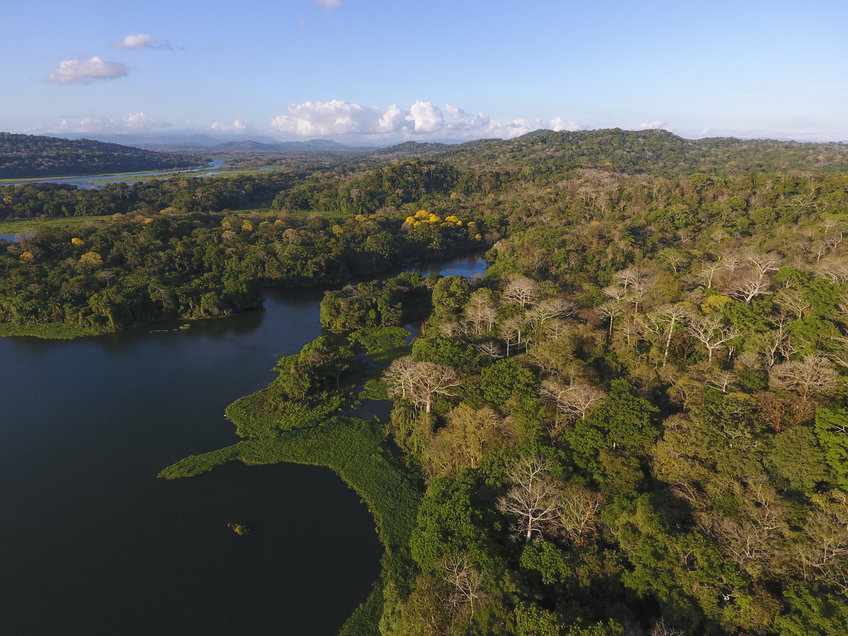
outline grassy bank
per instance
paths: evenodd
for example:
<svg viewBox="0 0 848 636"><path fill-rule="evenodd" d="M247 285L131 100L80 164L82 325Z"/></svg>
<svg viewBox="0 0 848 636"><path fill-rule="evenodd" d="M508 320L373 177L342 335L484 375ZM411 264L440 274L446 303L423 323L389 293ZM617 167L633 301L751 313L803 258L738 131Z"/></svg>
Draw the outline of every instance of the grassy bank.
<svg viewBox="0 0 848 636"><path fill-rule="evenodd" d="M22 325L7 323L0 323L0 337L23 336L34 337L42 339L68 340L80 337L97 335L105 333L99 330L74 327L61 323L52 323L32 325Z"/></svg>
<svg viewBox="0 0 848 636"><path fill-rule="evenodd" d="M352 635L379 633L377 625L382 613L384 583L390 583L401 589L408 589L415 567L409 553L409 538L416 521L420 496L405 470L383 444L384 439L379 423L335 416L321 426L284 432L272 438L245 440L231 446L199 455L192 455L162 470L158 476L169 480L198 475L230 461L240 461L248 465L255 465L288 462L330 467L362 497L374 517L379 537L385 548L381 577L370 597L346 623L342 633Z"/></svg>

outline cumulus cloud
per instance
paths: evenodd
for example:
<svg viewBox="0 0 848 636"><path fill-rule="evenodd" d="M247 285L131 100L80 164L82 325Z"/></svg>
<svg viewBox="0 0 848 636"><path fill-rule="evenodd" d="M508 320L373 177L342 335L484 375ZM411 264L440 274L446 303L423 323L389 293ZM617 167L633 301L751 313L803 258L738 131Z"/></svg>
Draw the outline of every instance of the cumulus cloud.
<svg viewBox="0 0 848 636"><path fill-rule="evenodd" d="M289 106L285 114L272 119L271 126L274 130L285 135L303 137L352 136L379 141L394 139L412 139L433 138L447 140L462 140L489 137L510 138L541 128L557 130L581 130L580 124L557 117L550 120L535 118L522 118L511 120L493 120L481 113L474 115L454 105L448 104L444 106L444 111L430 102L418 100L406 111L394 103L384 109L377 107L367 107L338 100L326 102L306 102Z"/></svg>
<svg viewBox="0 0 848 636"><path fill-rule="evenodd" d="M315 0L315 4L321 8L327 11L340 9L344 6L342 0Z"/></svg>
<svg viewBox="0 0 848 636"><path fill-rule="evenodd" d="M376 132L385 112L375 107L366 107L337 100L326 102L308 102L290 105L287 109L287 114L275 117L271 122L271 127L279 132L299 136L317 136L340 135Z"/></svg>
<svg viewBox="0 0 848 636"><path fill-rule="evenodd" d="M235 119L232 124L227 124L216 122L212 123L210 127L213 131L227 133L239 133L247 131L252 128L249 123L242 119Z"/></svg>
<svg viewBox="0 0 848 636"><path fill-rule="evenodd" d="M673 132L669 124L665 122L660 120L656 120L656 121L640 123L635 129L638 130L665 130L671 132Z"/></svg>
<svg viewBox="0 0 848 636"><path fill-rule="evenodd" d="M89 133L126 133L155 132L169 127L170 126L142 112L135 112L123 117L117 117L89 116L74 122L63 120L60 125L60 130L64 132Z"/></svg>
<svg viewBox="0 0 848 636"><path fill-rule="evenodd" d="M138 34L130 34L124 37L122 41L109 43L111 48L120 50L127 49L139 49L143 48L164 49L173 49L172 45L168 40L156 39L151 35L146 33L140 33Z"/></svg>
<svg viewBox="0 0 848 636"><path fill-rule="evenodd" d="M87 84L95 80L112 79L124 76L130 73L132 67L115 62L105 61L99 57L95 56L87 60L76 58L62 61L49 77L51 81L60 85L68 85L76 83Z"/></svg>

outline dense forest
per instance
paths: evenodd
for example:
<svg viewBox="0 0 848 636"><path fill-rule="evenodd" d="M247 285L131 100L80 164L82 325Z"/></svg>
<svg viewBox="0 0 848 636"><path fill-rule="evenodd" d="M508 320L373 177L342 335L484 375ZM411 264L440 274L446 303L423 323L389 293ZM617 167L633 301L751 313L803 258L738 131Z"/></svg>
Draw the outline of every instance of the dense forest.
<svg viewBox="0 0 848 636"><path fill-rule="evenodd" d="M51 137L6 133L0 132L0 179L76 175L174 169L202 165L205 161L184 154L162 153L126 146L89 140L69 140Z"/></svg>
<svg viewBox="0 0 848 636"><path fill-rule="evenodd" d="M196 209L196 200L135 199L106 225L41 231L25 242L0 246L0 319L9 325L57 324L105 331L152 319L209 317L258 305L261 286L322 283L329 288L321 305L322 336L277 364L271 384L226 409L242 442L184 460L162 471L166 478L189 477L233 459L253 464L293 461L331 466L358 491L372 510L386 551L376 590L342 630L347 634L697 635L704 634L848 634L848 242L848 172L842 172L844 146L715 140L697 147L662 133L543 133L500 145L524 149L522 156L490 156L490 142L457 149L453 158L393 159L378 166L345 162L314 173L291 173L280 187L262 190L262 210ZM358 284L346 283L393 269L412 256L421 258L485 249L489 269L482 279L405 274ZM364 400L392 400L388 422L366 422L346 417L348 407ZM584 164L564 162L559 152L572 138ZM197 192L239 181L193 182ZM662 147L682 146L663 159Z"/></svg>

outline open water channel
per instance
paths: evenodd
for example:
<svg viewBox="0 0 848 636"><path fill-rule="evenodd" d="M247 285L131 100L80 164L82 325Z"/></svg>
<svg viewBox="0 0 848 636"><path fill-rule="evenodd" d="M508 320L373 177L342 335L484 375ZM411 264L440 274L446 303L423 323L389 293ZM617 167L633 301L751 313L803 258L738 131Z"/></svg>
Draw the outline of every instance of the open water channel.
<svg viewBox="0 0 848 636"><path fill-rule="evenodd" d="M358 497L329 469L288 464L254 467L232 464L195 478L173 481L155 479L159 469L189 454L211 450L238 441L222 413L228 403L267 384L275 361L320 335L319 312L321 289L268 293L264 309L219 320L194 322L190 330L155 332L145 329L72 341L42 341L25 337L0 340L0 633L20 635L90 635L334 634L368 593L378 573L381 550L370 513ZM471 276L486 270L482 259L459 259L419 270ZM240 538L225 526L228 521L249 521L254 531Z"/></svg>

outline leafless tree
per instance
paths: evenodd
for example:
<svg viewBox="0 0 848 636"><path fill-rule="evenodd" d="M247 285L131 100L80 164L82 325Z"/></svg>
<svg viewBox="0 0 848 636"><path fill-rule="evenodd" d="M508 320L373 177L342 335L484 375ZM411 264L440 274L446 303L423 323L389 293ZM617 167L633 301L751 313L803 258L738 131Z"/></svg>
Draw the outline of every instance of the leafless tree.
<svg viewBox="0 0 848 636"><path fill-rule="evenodd" d="M547 337L553 340L557 340L565 335L567 331L567 323L559 318L553 318L545 322L544 327L545 327L544 332Z"/></svg>
<svg viewBox="0 0 848 636"><path fill-rule="evenodd" d="M614 300L613 301L607 302L597 307L597 309L602 315L608 319L609 325L608 340L612 340L613 326L615 319L623 314L623 309L620 303Z"/></svg>
<svg viewBox="0 0 848 636"><path fill-rule="evenodd" d="M803 314L811 308L811 305L804 299L802 294L799 290L792 288L784 288L779 290L775 296L775 301L778 306L796 315L798 319L802 318Z"/></svg>
<svg viewBox="0 0 848 636"><path fill-rule="evenodd" d="M442 579L453 588L454 593L450 595L449 601L453 606L468 605L472 616L474 615L475 603L483 596L484 574L471 560L467 554L446 554L442 561Z"/></svg>
<svg viewBox="0 0 848 636"><path fill-rule="evenodd" d="M537 326L543 324L552 319L570 315L576 311L576 305L572 302L561 298L543 299L532 309L527 314L528 318L532 324Z"/></svg>
<svg viewBox="0 0 848 636"><path fill-rule="evenodd" d="M436 395L450 396L454 395L453 389L461 384L461 379L451 367L427 361L419 362L412 361L411 355L395 360L389 367L384 374L387 386L393 395L398 395L411 401L419 408L424 407L424 412L430 414L432 407L432 402Z"/></svg>
<svg viewBox="0 0 848 636"><path fill-rule="evenodd" d="M604 391L584 382L577 382L567 385L555 379L548 379L543 381L540 387L540 396L552 403L555 407L557 415L564 414L569 421L579 418L584 419L590 410L602 399L607 395ZM556 423L558 427L558 418Z"/></svg>
<svg viewBox="0 0 848 636"><path fill-rule="evenodd" d="M568 484L562 490L558 499L559 507L558 511L560 524L565 533L573 540L582 541L594 534L599 520L598 513L605 500L600 494L573 484Z"/></svg>
<svg viewBox="0 0 848 636"><path fill-rule="evenodd" d="M848 261L843 254L841 255L832 254L823 258L815 264L814 270L817 275L833 282L841 283L848 282Z"/></svg>
<svg viewBox="0 0 848 636"><path fill-rule="evenodd" d="M691 314L690 310L685 304L679 303L661 306L655 313L646 315L642 320L643 325L646 330L654 334L664 348L663 357L663 366L666 365L671 343L675 328L688 318Z"/></svg>
<svg viewBox="0 0 848 636"><path fill-rule="evenodd" d="M497 318L497 307L493 296L490 290L482 289L472 293L469 302L465 307L464 312L465 320L471 327L470 331L475 334L486 333L491 333Z"/></svg>
<svg viewBox="0 0 848 636"><path fill-rule="evenodd" d="M696 275L696 280L702 282L707 289L711 288L715 273L723 267L722 263L713 261L714 262L709 262L703 263Z"/></svg>
<svg viewBox="0 0 848 636"><path fill-rule="evenodd" d="M739 331L735 328L724 325L720 317L712 314L709 314L705 316L692 318L688 321L687 326L689 331L692 336L704 345L708 352L708 360L711 361L713 356L713 352L727 342L736 338L739 336Z"/></svg>
<svg viewBox="0 0 848 636"><path fill-rule="evenodd" d="M535 534L541 534L556 520L558 508L557 497L559 490L555 481L547 475L547 462L542 458L524 456L507 471L508 479L512 485L506 494L498 500L498 510L516 520L513 529L516 535L523 538L528 545Z"/></svg>
<svg viewBox="0 0 848 636"><path fill-rule="evenodd" d="M767 253L753 252L745 255L745 260L754 270L761 281L769 271L778 271L781 261L780 257L772 253Z"/></svg>
<svg viewBox="0 0 848 636"><path fill-rule="evenodd" d="M801 399L802 406L806 406L814 397L827 397L835 395L840 386L839 376L828 358L823 355L810 355L798 361L788 361L777 365L772 368L769 375L769 384L773 389L789 391L797 394Z"/></svg>
<svg viewBox="0 0 848 636"><path fill-rule="evenodd" d="M538 282L524 276L514 276L509 279L504 289L502 296L504 300L517 303L523 308L534 305L538 302L540 294Z"/></svg>
<svg viewBox="0 0 848 636"><path fill-rule="evenodd" d="M500 344L493 340L489 340L475 344L475 347L482 353L494 359L498 359L503 357L503 350Z"/></svg>
<svg viewBox="0 0 848 636"><path fill-rule="evenodd" d="M708 383L722 391L722 393L726 393L729 386L738 380L738 377L731 371L722 370L711 375L707 380Z"/></svg>
<svg viewBox="0 0 848 636"><path fill-rule="evenodd" d="M509 358L511 346L520 347L522 343L522 335L524 327L524 321L522 317L518 316L513 316L502 321L499 325L498 330L501 337L504 341L506 345L506 357Z"/></svg>
<svg viewBox="0 0 848 636"><path fill-rule="evenodd" d="M730 286L729 293L732 297L742 300L748 305L754 297L769 293L769 281L752 272L750 274L742 277L737 280Z"/></svg>
<svg viewBox="0 0 848 636"><path fill-rule="evenodd" d="M661 618L659 622L655 623L652 627L649 636L685 636L685 632L668 626L665 623L664 618Z"/></svg>

